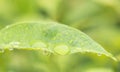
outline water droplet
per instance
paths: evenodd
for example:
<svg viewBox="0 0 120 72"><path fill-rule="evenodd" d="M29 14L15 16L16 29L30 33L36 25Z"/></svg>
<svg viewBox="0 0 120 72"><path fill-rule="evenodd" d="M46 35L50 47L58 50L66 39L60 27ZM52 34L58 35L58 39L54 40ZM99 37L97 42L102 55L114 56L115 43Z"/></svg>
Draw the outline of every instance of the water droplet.
<svg viewBox="0 0 120 72"><path fill-rule="evenodd" d="M100 56L103 54L99 53L96 55Z"/></svg>
<svg viewBox="0 0 120 72"><path fill-rule="evenodd" d="M69 50L68 46L64 45L59 45L55 47L54 50L55 52L61 55L66 55L69 51Z"/></svg>

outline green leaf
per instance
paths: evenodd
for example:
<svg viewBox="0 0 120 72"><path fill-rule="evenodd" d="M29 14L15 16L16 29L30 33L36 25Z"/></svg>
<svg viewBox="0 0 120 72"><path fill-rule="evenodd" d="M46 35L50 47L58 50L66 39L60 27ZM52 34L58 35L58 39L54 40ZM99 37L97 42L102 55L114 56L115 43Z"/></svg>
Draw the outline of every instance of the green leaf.
<svg viewBox="0 0 120 72"><path fill-rule="evenodd" d="M63 55L75 53L79 52L83 53L85 52L98 53L96 54L100 55L102 54L112 58L112 59L116 60L116 58L115 58L100 45L98 44L88 36L82 32L74 28L64 25L54 22L20 22L22 23L18 23L8 26L0 31L0 44L1 52L2 52L6 49L13 50L14 48L17 49L37 50L39 50L52 53L54 54L58 54Z"/></svg>

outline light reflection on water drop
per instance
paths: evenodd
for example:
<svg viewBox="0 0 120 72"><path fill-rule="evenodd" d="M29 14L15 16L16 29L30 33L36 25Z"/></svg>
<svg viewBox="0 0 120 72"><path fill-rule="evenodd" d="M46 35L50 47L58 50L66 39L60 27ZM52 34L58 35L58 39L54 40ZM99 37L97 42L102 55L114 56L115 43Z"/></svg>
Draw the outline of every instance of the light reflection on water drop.
<svg viewBox="0 0 120 72"><path fill-rule="evenodd" d="M64 55L65 55L70 51L67 45L61 44L63 45L59 45L54 48L54 50L57 54Z"/></svg>

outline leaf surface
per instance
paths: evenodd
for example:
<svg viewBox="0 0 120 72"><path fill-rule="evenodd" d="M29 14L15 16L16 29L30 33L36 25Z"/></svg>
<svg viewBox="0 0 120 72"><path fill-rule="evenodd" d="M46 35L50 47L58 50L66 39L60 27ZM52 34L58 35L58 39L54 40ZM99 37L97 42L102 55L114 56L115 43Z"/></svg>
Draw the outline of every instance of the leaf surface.
<svg viewBox="0 0 120 72"><path fill-rule="evenodd" d="M13 24L9 26L8 26L0 31L0 48L1 52L6 49L13 50L14 48L17 49L37 50L46 51L55 54L63 55L75 53L80 52L82 53L87 52L96 53L100 55L102 54L112 58L112 59L116 60L115 58L100 45L93 40L88 36L79 30L76 29L68 26L66 25L61 24L54 22L22 22L20 23Z"/></svg>

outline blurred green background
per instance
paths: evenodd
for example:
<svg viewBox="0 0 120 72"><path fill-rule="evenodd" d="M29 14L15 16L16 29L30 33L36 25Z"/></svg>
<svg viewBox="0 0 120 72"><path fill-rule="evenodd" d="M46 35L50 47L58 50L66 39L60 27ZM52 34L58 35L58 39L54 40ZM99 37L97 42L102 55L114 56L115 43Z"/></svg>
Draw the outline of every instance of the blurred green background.
<svg viewBox="0 0 120 72"><path fill-rule="evenodd" d="M103 56L99 56L95 54L79 54L79 53L66 56L53 55L47 56L46 53L38 51L17 50L11 51L7 51L3 53L0 54L0 72L120 72L120 4L120 0L0 0L0 29L1 29L8 25L16 22L27 21L38 21L42 20L47 21L55 21L60 23L65 24L78 29L82 31L88 35L93 39L103 46L106 50L113 54L119 61L117 62L114 61L107 57Z"/></svg>

